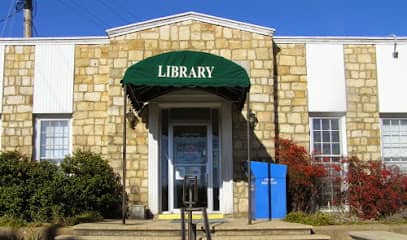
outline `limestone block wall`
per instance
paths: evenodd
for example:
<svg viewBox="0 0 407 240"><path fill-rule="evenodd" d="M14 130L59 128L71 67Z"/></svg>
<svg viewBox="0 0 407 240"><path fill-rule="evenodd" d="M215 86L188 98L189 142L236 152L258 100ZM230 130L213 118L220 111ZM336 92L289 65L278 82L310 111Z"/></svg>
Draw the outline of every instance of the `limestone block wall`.
<svg viewBox="0 0 407 240"><path fill-rule="evenodd" d="M276 89L278 94L278 114L279 132L280 138L290 139L308 149L309 149L309 121L307 95L307 82L306 55L305 44L298 44L290 43L288 44L277 44L278 49L276 53L277 65L277 79L278 85Z"/></svg>
<svg viewBox="0 0 407 240"><path fill-rule="evenodd" d="M120 81L127 67L150 56L166 52L186 49L207 52L225 57L242 65L247 69L251 78L252 87L251 96L252 105L259 119L259 123L255 131L254 138L258 139L253 151L260 158L270 158L274 148L273 135L274 131L272 114L273 110L272 95L273 74L272 69L272 41L271 37L196 21L186 21L149 29L112 38L110 48L110 56L111 66L109 76L110 81L109 100L109 142L108 151L112 162L121 162L121 153L122 139L120 134L122 127L122 94ZM128 190L131 202L147 204L148 198L147 172L148 160L147 142L148 142L147 110L144 110L141 121L135 130L131 130L128 139ZM234 190L235 212L247 212L247 180L242 178L241 163L247 159L246 151L246 135L244 119L244 109L243 114L239 112L233 112L233 139L235 174L235 186Z"/></svg>
<svg viewBox="0 0 407 240"><path fill-rule="evenodd" d="M72 138L73 150L80 149L90 150L101 154L108 160L107 150L108 142L107 125L108 127L108 113L109 97L108 99L109 83L108 79L109 69L108 60L109 54L109 50L108 46L102 45L76 45L75 50L74 91L74 98L72 122L73 140Z"/></svg>
<svg viewBox="0 0 407 240"><path fill-rule="evenodd" d="M376 160L380 158L380 120L378 110L378 103L376 58L375 45L344 45L344 51L345 71L347 95L346 130L347 133L348 155L355 155L364 160Z"/></svg>
<svg viewBox="0 0 407 240"><path fill-rule="evenodd" d="M274 157L274 91L277 91L278 120L280 137L290 139L309 150L309 120L307 98L307 80L305 44L291 43L279 43L275 45L277 50L274 54L272 37L195 21L185 21L112 38L110 44L102 45L75 45L74 100L72 122L73 149L86 149L100 153L106 158L117 173L122 173L123 121L123 104L123 90L120 82L126 69L131 65L151 56L166 52L186 49L207 52L221 56L240 64L248 71L252 85L250 93L251 109L257 115L258 123L252 134L252 160L269 161ZM377 75L375 45L359 45L344 45L344 53L347 100L346 129L348 155L356 155L364 160L380 159L380 121L378 109ZM17 150L29 156L33 153L33 138L34 130L32 113L34 76L35 46L16 46L12 45L5 48L4 80L2 121L3 127L2 146L4 151ZM139 115L139 122L135 129L127 128L127 191L131 203L148 204L148 108ZM246 215L248 205L247 180L241 164L247 160L246 105L241 112L234 110L232 116L234 176L234 215ZM274 66L276 66L276 79L274 79ZM274 80L279 84L275 87Z"/></svg>
<svg viewBox="0 0 407 240"><path fill-rule="evenodd" d="M33 149L33 123L32 112L33 90L34 68L34 56L35 46L6 46L5 51L5 55L3 93L3 111L2 115L3 127L3 132L2 141L3 151L12 151L17 150L26 155L31 156Z"/></svg>

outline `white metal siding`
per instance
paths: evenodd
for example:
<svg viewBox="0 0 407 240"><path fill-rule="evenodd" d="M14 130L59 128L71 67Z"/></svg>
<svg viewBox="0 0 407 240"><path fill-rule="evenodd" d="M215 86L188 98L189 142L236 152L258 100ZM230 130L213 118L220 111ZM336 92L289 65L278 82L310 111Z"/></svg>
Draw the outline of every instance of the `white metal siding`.
<svg viewBox="0 0 407 240"><path fill-rule="evenodd" d="M35 51L35 69L34 90L33 113L72 113L73 97L74 60L74 45L37 45Z"/></svg>
<svg viewBox="0 0 407 240"><path fill-rule="evenodd" d="M346 90L344 68L343 45L335 44L306 44L306 59L307 71L308 93L308 104L310 112L346 112Z"/></svg>
<svg viewBox="0 0 407 240"><path fill-rule="evenodd" d="M3 95L3 84L4 78L3 80L4 73L4 69L5 51L5 47L4 45L0 45L0 113L2 113L2 109L3 101L2 103Z"/></svg>
<svg viewBox="0 0 407 240"><path fill-rule="evenodd" d="M407 113L407 93L406 95L407 87L407 45L398 45L397 50L399 53L398 58L393 58L393 44L389 45L377 45L376 49L378 81L379 103L379 111L383 113Z"/></svg>

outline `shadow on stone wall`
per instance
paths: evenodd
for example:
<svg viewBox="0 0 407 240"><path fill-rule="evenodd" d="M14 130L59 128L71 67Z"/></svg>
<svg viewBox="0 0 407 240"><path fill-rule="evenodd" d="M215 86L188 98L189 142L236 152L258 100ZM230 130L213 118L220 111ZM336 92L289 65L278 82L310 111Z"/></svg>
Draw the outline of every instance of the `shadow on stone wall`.
<svg viewBox="0 0 407 240"><path fill-rule="evenodd" d="M241 112L233 111L233 155L234 167L233 182L242 181L247 182L247 172L246 174L248 156L247 158L247 125L245 116ZM274 129L266 129L264 125L262 126L256 126L270 133L270 137L268 139L262 140L258 138L253 130L250 130L251 140L251 155L250 159L253 161L268 162L274 162L273 157L269 152L274 151L274 147L269 147L269 150L267 152L267 147L263 143L263 141L272 141L274 146Z"/></svg>
<svg viewBox="0 0 407 240"><path fill-rule="evenodd" d="M272 127L266 123L261 123L259 127L263 132L263 138L267 138L266 141L271 142L273 147L269 147L269 152L266 146L262 143L266 140L260 140L256 135L254 131L250 129L251 141L251 158L249 159L262 162L274 162L278 163L278 145L278 140L280 136L279 121L279 94L273 94L273 118L268 120L272 125ZM233 150L234 168L233 181L243 181L248 182L245 168L241 166L247 165L248 156L247 155L247 123L242 111L238 111L234 110L233 115ZM273 42L273 93L278 93L278 65L277 56L282 50ZM274 158L270 153L276 150ZM264 132L267 132L268 136L264 136Z"/></svg>

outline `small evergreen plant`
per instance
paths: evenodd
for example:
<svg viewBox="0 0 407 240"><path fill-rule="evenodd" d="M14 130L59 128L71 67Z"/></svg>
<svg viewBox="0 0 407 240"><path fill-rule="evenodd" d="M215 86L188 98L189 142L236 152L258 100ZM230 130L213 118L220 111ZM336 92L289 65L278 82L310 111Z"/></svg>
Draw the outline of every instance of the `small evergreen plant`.
<svg viewBox="0 0 407 240"><path fill-rule="evenodd" d="M115 174L107 162L98 154L87 151L77 151L71 156L67 156L59 166L46 161L31 161L23 155L17 152L6 152L0 153L0 216L7 216L11 219L19 219L23 222L44 222L51 221L60 223L85 213L103 217L112 218L119 216L122 190L119 176Z"/></svg>

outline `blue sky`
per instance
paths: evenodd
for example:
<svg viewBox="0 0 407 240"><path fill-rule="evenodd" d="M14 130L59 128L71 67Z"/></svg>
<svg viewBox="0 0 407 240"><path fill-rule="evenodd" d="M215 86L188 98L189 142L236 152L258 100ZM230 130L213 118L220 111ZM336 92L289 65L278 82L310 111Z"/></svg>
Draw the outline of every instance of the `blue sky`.
<svg viewBox="0 0 407 240"><path fill-rule="evenodd" d="M34 15L35 27L34 36L44 37L49 36L105 36L105 29L189 11L193 11L269 27L276 28L276 35L283 36L389 36L393 34L400 36L407 36L407 0L270 0L33 0L35 6ZM15 13L15 2L20 0L0 0L0 37L22 37L22 12Z"/></svg>

